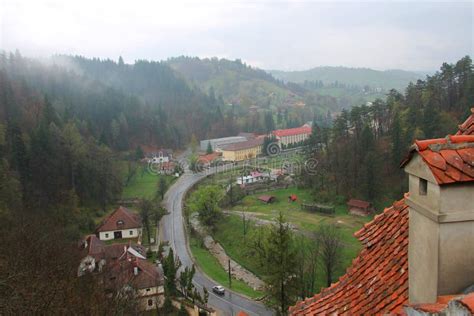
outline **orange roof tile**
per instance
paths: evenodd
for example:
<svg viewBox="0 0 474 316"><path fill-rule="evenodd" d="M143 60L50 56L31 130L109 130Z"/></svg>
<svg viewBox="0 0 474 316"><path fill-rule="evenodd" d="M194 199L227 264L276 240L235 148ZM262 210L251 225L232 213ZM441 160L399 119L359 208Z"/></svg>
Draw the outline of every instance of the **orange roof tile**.
<svg viewBox="0 0 474 316"><path fill-rule="evenodd" d="M402 313L402 308L408 299L408 208L403 199L394 203L392 207L385 209L383 213L375 217L373 221L364 225L364 227L354 234L366 246L353 261L346 273L338 281L314 296L299 302L294 306L290 308L290 315L321 315L344 314L362 315L367 314L395 314Z"/></svg>
<svg viewBox="0 0 474 316"><path fill-rule="evenodd" d="M453 305L461 307L462 310L474 314L474 292L466 295L447 295L438 297L437 302L433 303L423 304L412 304L406 305L406 310L414 310L422 312L429 313L432 315L444 315L448 314L447 311L448 305ZM465 315L465 313L461 313L458 307L453 309L450 309L451 313L456 314Z"/></svg>
<svg viewBox="0 0 474 316"><path fill-rule="evenodd" d="M117 230L137 228L141 228L141 222L140 215L136 214L124 207L121 206L115 210L112 214L105 218L96 230L96 232L112 231Z"/></svg>
<svg viewBox="0 0 474 316"><path fill-rule="evenodd" d="M459 128L459 132L458 130L457 135L474 135L474 107L470 109L472 114L468 117L464 123L458 126Z"/></svg>
<svg viewBox="0 0 474 316"><path fill-rule="evenodd" d="M312 129L308 126L303 126L301 127L286 129L275 130L271 133L274 135L278 137L289 136L303 134L311 134Z"/></svg>
<svg viewBox="0 0 474 316"><path fill-rule="evenodd" d="M450 183L474 181L474 135L458 135L452 136L450 135L445 138L416 141L410 152L408 157L402 162L401 167L405 166L411 159L415 152L419 154L430 169L438 184L446 184Z"/></svg>
<svg viewBox="0 0 474 316"><path fill-rule="evenodd" d="M213 152L213 153L202 155L199 156L198 160L202 163L209 163L221 157L222 155L222 153L218 152Z"/></svg>
<svg viewBox="0 0 474 316"><path fill-rule="evenodd" d="M460 301L466 308L468 308L471 313L474 313L474 292L463 297Z"/></svg>

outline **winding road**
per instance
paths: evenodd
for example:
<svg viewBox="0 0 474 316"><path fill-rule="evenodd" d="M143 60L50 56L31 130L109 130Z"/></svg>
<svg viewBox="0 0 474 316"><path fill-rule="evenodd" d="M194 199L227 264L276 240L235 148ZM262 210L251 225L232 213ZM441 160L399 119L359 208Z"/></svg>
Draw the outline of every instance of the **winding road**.
<svg viewBox="0 0 474 316"><path fill-rule="evenodd" d="M164 203L170 214L164 216L160 224L160 241L168 241L170 246L174 249L174 253L179 257L183 267L188 266L192 266L193 260L189 250L182 208L183 200L186 193L193 185L206 177L206 175L220 171L219 169L213 168L197 174L187 171L170 187L165 196ZM219 296L213 293L210 288L218 284L208 277L197 267L193 282L196 287L200 290L205 286L209 291L209 299L208 304L215 309L219 315L237 315L241 310L250 315L273 315L272 311L268 310L263 304L252 300L227 289L224 296Z"/></svg>

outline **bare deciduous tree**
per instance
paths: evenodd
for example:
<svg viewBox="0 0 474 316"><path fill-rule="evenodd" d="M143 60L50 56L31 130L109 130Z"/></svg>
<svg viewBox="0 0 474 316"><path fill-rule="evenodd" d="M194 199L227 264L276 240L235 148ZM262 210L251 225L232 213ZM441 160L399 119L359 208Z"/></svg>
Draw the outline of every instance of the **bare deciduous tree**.
<svg viewBox="0 0 474 316"><path fill-rule="evenodd" d="M322 225L317 233L317 239L319 240L320 250L320 263L322 266L326 275L327 284L328 288L332 283L334 274L340 264L342 255L342 249L343 245L341 235L336 226L331 224L332 225Z"/></svg>

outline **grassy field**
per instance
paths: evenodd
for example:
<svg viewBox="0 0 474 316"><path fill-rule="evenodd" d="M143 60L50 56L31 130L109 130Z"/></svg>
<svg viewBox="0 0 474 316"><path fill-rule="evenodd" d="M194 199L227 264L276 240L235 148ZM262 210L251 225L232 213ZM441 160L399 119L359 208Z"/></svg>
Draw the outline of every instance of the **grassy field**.
<svg viewBox="0 0 474 316"><path fill-rule="evenodd" d="M332 216L323 215L301 210L300 206L302 202L312 202L310 191L294 188L271 191L245 197L240 205L236 206L231 210L238 211L244 210L254 217L267 220L273 220L282 212L286 220L297 226L298 230L304 233L305 236L311 235L311 232L316 232L321 224L335 224L339 230L344 243L342 264L336 276L337 277L345 273L345 269L349 266L353 258L355 258L361 249L361 244L352 234L362 227L372 217L361 217L348 214L345 205L336 206L336 214ZM226 218L218 224L214 237L225 249L228 254L236 261L249 270L260 276L265 276L265 269L259 266L248 246L252 232L256 228L253 224L245 236L243 232L243 222L240 216L234 215L224 217ZM258 200L257 197L264 194L269 194L276 197L276 201L271 204L266 204ZM325 286L325 281L324 276L321 271L317 277L317 288ZM288 196L291 194L296 194L299 199L295 202L288 203Z"/></svg>
<svg viewBox="0 0 474 316"><path fill-rule="evenodd" d="M194 238L190 238L190 245L191 251L198 265L203 271L207 275L212 279L218 283L228 288L229 287L228 278L228 273L224 270L215 257L212 256L206 249L201 247L198 240ZM232 284L231 289L239 293L241 293L252 298L257 298L262 297L263 293L258 291L253 290L250 286L240 280L232 279Z"/></svg>
<svg viewBox="0 0 474 316"><path fill-rule="evenodd" d="M138 168L135 174L129 182L124 188L122 194L122 199L137 198L145 198L150 199L154 197L156 193L160 177L165 177L169 187L175 179L173 176L157 175L150 172L145 168Z"/></svg>

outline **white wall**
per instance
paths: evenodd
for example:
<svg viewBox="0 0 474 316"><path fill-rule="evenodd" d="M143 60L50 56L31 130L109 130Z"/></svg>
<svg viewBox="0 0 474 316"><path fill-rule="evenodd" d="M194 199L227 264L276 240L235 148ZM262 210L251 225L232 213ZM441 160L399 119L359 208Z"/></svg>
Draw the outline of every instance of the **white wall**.
<svg viewBox="0 0 474 316"><path fill-rule="evenodd" d="M132 229L120 230L122 232L122 238L137 238L141 233L141 228L136 228ZM114 239L114 232L116 231L107 231L105 232L100 232L99 235L99 239L102 240L110 240ZM119 230L115 230L118 231L120 231ZM132 234L129 233L132 232Z"/></svg>

